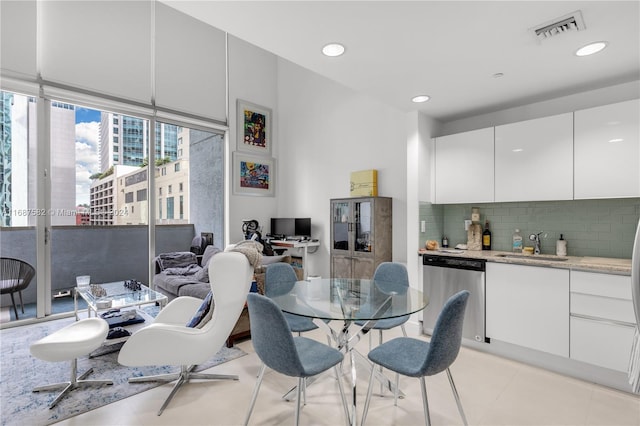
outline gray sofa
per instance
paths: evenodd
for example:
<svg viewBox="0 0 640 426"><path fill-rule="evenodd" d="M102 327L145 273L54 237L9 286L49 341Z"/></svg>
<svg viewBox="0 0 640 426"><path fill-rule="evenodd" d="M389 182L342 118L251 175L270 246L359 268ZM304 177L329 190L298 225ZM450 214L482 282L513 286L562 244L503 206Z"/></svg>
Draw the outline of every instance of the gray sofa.
<svg viewBox="0 0 640 426"><path fill-rule="evenodd" d="M198 262L198 258L193 252L179 252L165 253L161 254L155 258L155 273L153 281L156 290L166 295L170 301L179 296L189 296L204 299L210 290L211 290L208 277L208 263L211 258L221 250L213 246L208 246L201 258L201 263Z"/></svg>

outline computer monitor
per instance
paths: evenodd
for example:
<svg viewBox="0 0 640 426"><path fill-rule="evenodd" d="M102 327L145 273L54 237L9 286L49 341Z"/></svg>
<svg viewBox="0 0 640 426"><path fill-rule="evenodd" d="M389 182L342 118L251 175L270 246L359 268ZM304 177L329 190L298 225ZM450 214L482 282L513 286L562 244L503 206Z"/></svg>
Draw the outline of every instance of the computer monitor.
<svg viewBox="0 0 640 426"><path fill-rule="evenodd" d="M271 223L270 234L275 238L284 238L289 237L295 235L295 219L291 218L271 218Z"/></svg>
<svg viewBox="0 0 640 426"><path fill-rule="evenodd" d="M271 218L271 224L270 233L272 237L279 238L295 237L298 238L311 238L311 218Z"/></svg>
<svg viewBox="0 0 640 426"><path fill-rule="evenodd" d="M295 231L294 235L297 237L302 237L311 238L311 218L295 218Z"/></svg>

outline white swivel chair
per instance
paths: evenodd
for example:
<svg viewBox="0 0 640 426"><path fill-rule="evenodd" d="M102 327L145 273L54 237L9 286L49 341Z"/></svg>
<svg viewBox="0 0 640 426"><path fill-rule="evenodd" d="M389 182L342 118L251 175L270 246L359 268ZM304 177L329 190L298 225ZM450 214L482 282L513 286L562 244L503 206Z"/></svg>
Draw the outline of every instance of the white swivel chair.
<svg viewBox="0 0 640 426"><path fill-rule="evenodd" d="M208 360L221 349L230 334L244 307L253 276L253 270L244 254L237 252L223 252L214 256L209 264L209 275L214 301L212 318L201 328L191 328L186 325L202 303L201 299L185 296L174 299L161 311L151 325L140 330L130 337L120 351L118 360L121 364L129 366L158 365L181 365L181 371L173 374L130 378L129 383L156 381L177 381L170 394L158 412L159 417L180 387L191 379L217 379L238 380L238 376L213 374L193 373L195 366Z"/></svg>
<svg viewBox="0 0 640 426"><path fill-rule="evenodd" d="M93 367L78 377L77 372L77 358L89 354L100 347L107 336L109 328L107 322L100 318L88 318L73 323L37 341L30 346L30 352L34 357L51 362L71 361L71 374L70 381L37 387L33 392L54 390L64 388L49 406L50 409L56 406L60 400L71 391L79 387L91 385L114 384L109 380L84 380L88 375L92 373Z"/></svg>

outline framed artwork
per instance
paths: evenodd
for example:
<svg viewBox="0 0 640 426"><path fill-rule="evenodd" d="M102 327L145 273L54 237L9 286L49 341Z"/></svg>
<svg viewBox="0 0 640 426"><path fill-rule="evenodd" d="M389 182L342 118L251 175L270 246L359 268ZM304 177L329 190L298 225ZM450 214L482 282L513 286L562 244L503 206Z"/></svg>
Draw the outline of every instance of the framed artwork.
<svg viewBox="0 0 640 426"><path fill-rule="evenodd" d="M246 154L238 152L233 152L233 193L241 195L275 196L275 159L265 157Z"/></svg>
<svg viewBox="0 0 640 426"><path fill-rule="evenodd" d="M237 102L237 150L259 154L270 155L272 142L271 137L271 109L257 105L238 99Z"/></svg>

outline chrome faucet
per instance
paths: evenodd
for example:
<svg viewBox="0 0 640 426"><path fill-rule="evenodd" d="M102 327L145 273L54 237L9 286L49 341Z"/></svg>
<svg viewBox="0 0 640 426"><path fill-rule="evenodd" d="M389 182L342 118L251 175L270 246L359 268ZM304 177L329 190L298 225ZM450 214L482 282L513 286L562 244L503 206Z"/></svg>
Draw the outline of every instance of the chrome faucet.
<svg viewBox="0 0 640 426"><path fill-rule="evenodd" d="M535 243L534 254L538 255L541 253L540 246L540 233L541 235L543 231L540 232L536 234L531 234L529 237L529 239Z"/></svg>

